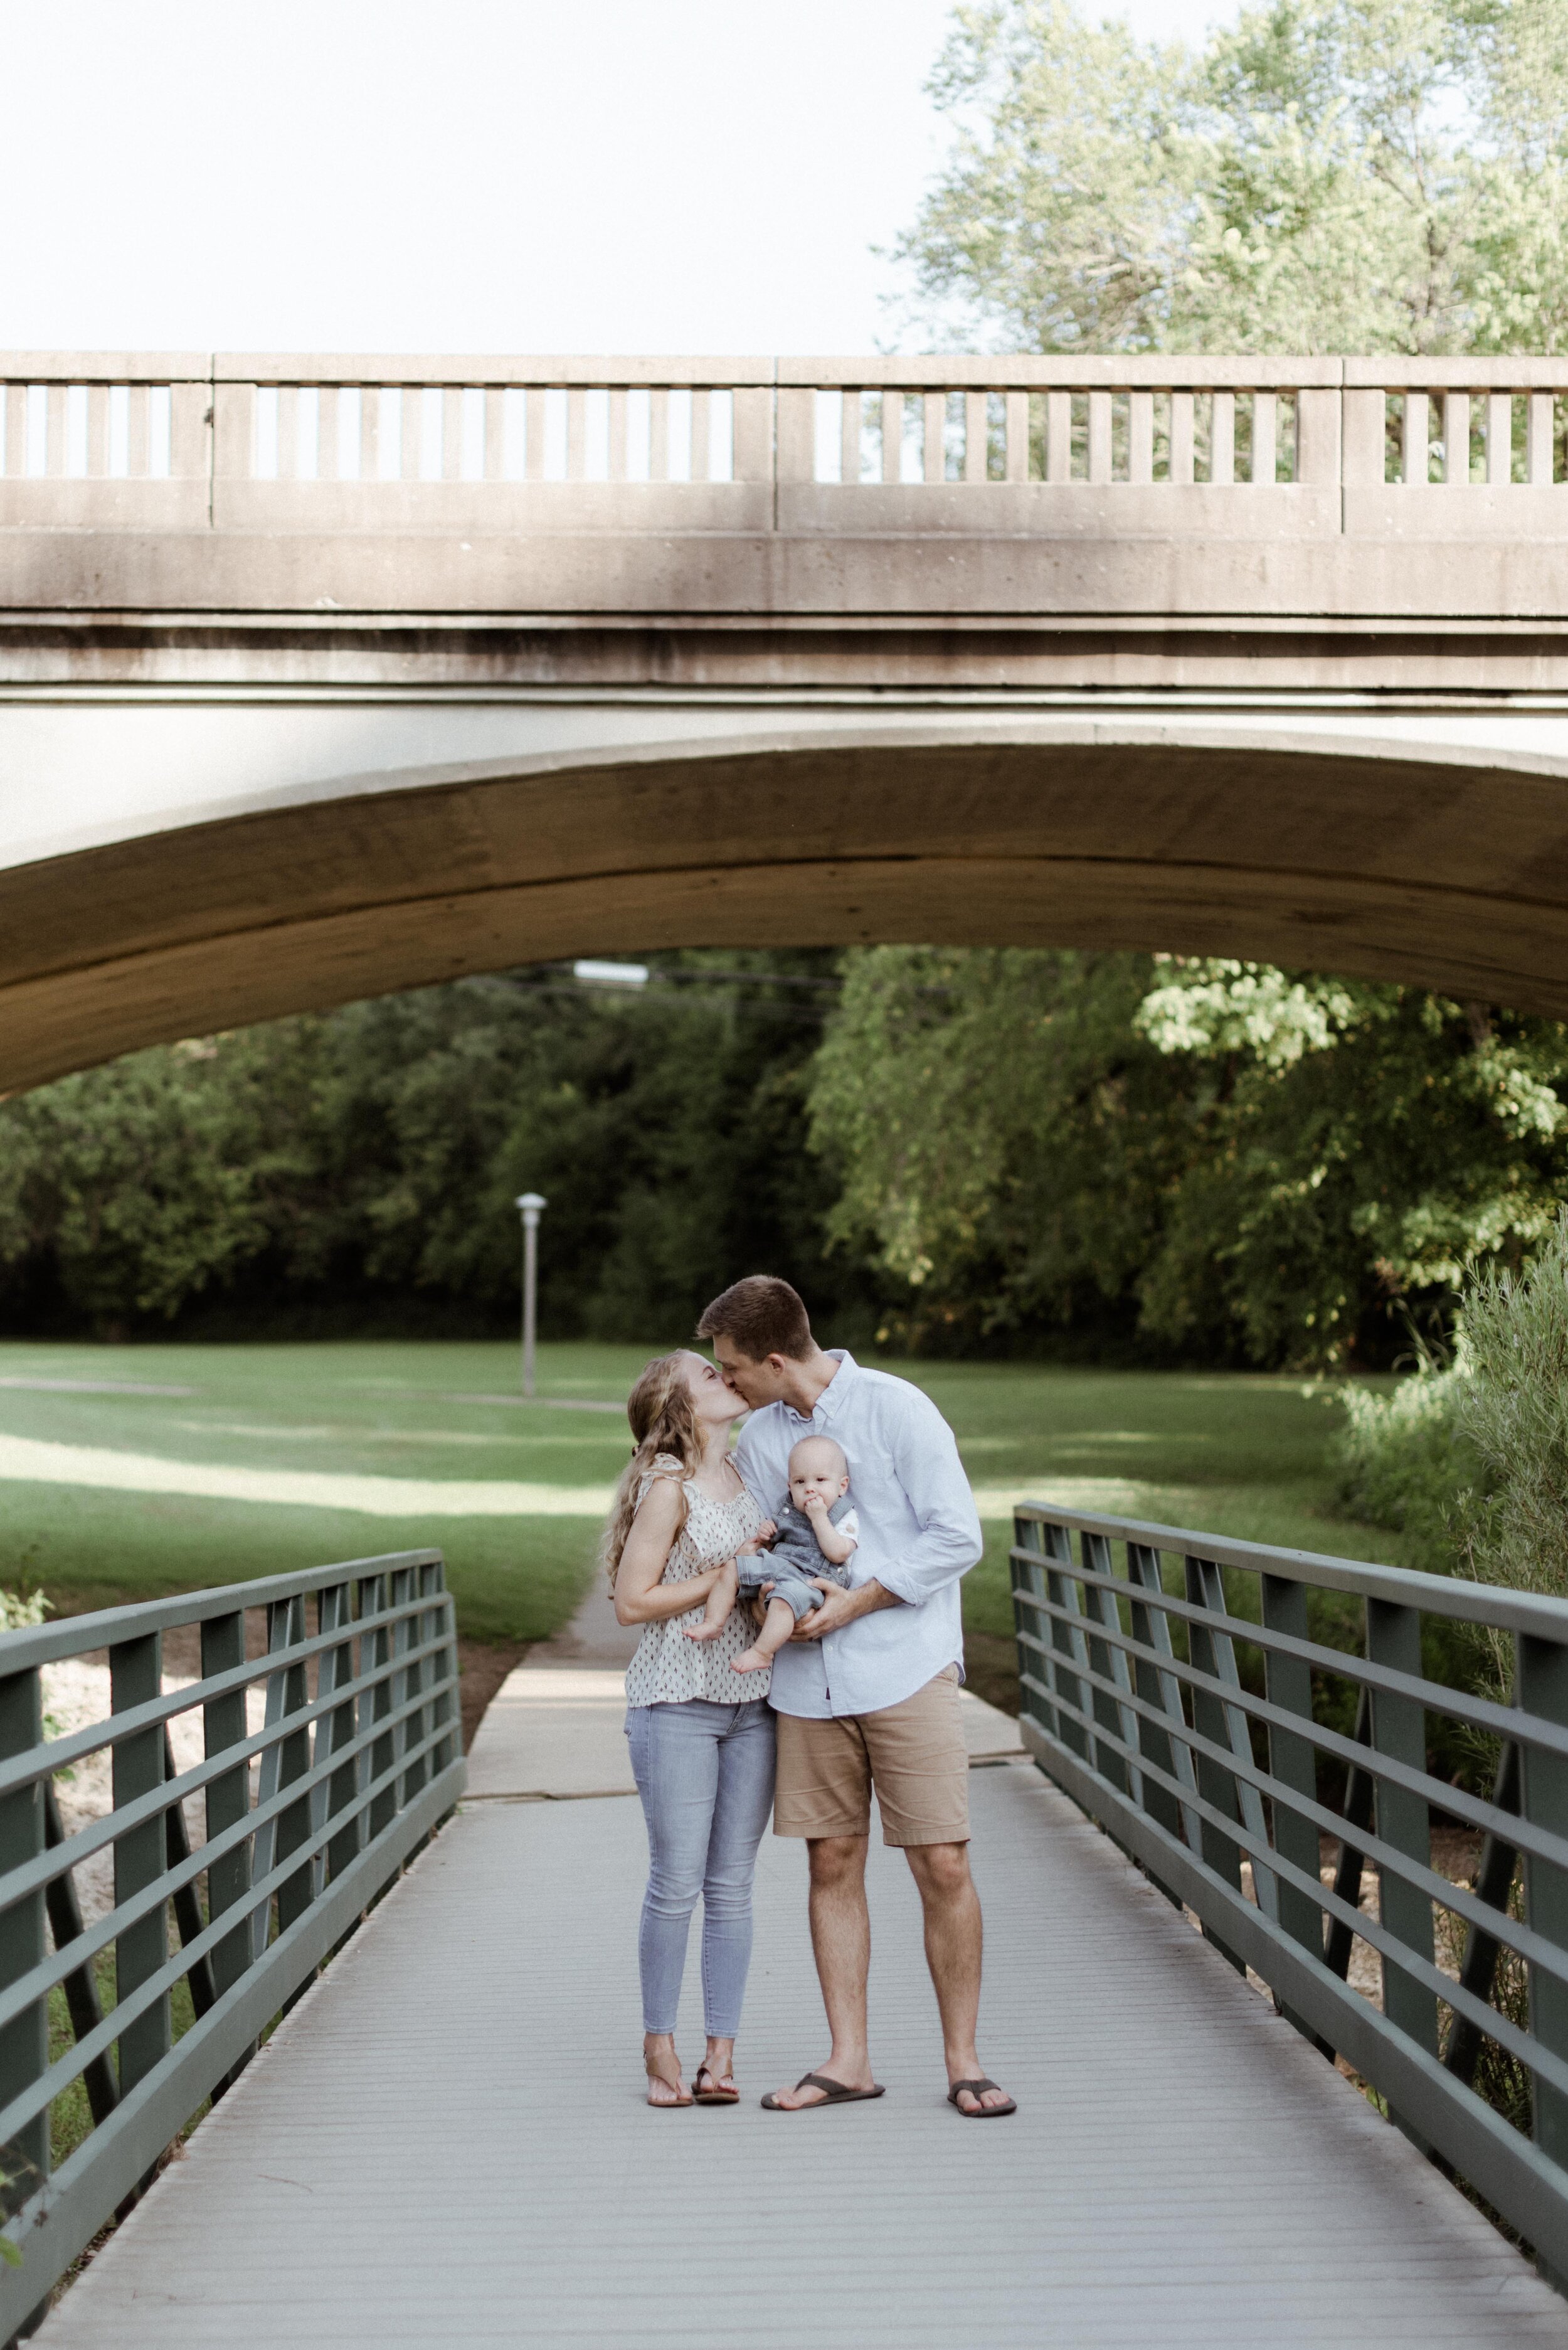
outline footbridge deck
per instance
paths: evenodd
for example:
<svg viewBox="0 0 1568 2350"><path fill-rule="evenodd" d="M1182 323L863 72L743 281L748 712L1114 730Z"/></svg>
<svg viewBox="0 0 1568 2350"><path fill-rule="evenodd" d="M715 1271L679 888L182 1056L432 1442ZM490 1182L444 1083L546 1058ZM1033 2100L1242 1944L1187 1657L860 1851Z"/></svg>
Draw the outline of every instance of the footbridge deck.
<svg viewBox="0 0 1568 2350"><path fill-rule="evenodd" d="M541 1756L565 1755L566 1788L626 1781L618 1707L591 1666L517 1673L472 1759L483 1797L466 1801L67 2294L37 2337L44 2350L199 2350L241 2339L254 2350L528 2344L977 2350L1051 2344L1327 2350L1349 2337L1422 2346L1568 2345L1568 2309L1490 2228L1025 1759L973 1771L976 1867L988 1915L986 2059L1019 2094L1021 2114L997 2132L962 2126L946 2103L914 1891L898 1856L873 1847L874 2041L885 2100L807 2121L763 2114L754 2096L820 2060L824 2034L806 1929L803 1847L764 1841L740 2109L663 2115L642 2104L634 1949L645 1854L640 1808L626 1792L543 1801ZM691 1966L680 2044L700 2046L701 2010Z"/></svg>

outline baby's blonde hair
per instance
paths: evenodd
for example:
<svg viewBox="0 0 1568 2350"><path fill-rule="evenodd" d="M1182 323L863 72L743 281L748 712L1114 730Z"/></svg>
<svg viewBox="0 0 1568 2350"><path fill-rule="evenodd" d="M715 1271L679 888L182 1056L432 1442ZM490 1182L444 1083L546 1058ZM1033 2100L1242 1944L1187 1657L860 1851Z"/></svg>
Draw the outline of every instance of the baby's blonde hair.
<svg viewBox="0 0 1568 2350"><path fill-rule="evenodd" d="M847 1479L848 1466L846 1456L837 1441L826 1434L813 1433L799 1440L791 1451L788 1461L789 1473L794 1476L797 1457L815 1446L824 1448L836 1457L839 1473Z"/></svg>

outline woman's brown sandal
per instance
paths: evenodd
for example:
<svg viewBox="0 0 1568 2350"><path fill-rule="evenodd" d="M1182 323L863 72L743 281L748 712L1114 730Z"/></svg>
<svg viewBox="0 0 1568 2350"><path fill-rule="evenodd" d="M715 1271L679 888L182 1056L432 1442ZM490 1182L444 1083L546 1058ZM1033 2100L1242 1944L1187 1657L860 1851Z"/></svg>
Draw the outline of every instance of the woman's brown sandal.
<svg viewBox="0 0 1568 2350"><path fill-rule="evenodd" d="M706 2062L699 2066L693 2079L692 2101L698 2105L713 2106L732 2106L740 2103L740 2092L733 2086L732 2076L729 2087L723 2086L720 2078ZM701 2085L705 2077L711 2085L706 2091Z"/></svg>
<svg viewBox="0 0 1568 2350"><path fill-rule="evenodd" d="M649 2107L656 2110L679 2110L691 2106L694 2101L691 2092L683 2092L668 2100L655 2100L649 2093L646 2101ZM645 2070L649 2085L658 2082L673 2090L680 2091L679 2074L674 2081L658 2070L645 2057Z"/></svg>

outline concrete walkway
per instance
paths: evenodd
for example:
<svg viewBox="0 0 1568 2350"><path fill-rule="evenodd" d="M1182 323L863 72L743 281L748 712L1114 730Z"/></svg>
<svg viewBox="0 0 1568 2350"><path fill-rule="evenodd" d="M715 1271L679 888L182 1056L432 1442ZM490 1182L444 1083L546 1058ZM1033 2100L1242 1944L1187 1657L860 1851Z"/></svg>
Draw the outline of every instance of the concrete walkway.
<svg viewBox="0 0 1568 2350"><path fill-rule="evenodd" d="M873 2015L882 2102L796 2118L762 2113L755 2095L820 2062L826 2046L806 1930L803 1847L765 1839L739 2108L656 2113L643 2104L634 1946L646 1856L639 1806L618 1794L625 1747L607 1666L555 1656L514 1674L475 1742L475 1794L293 2013L43 2327L43 2350L428 2350L464 2345L678 2350L1004 2350L1052 2344L1066 2350L1338 2350L1348 2340L1456 2350L1568 2345L1568 2311L1452 2188L1224 1963L1029 1763L1009 1760L974 1772L975 1861L989 1926L985 2058L1022 2099L1022 2113L993 2130L961 2122L947 2106L913 1888L900 1857L873 1846ZM690 1966L680 2045L690 2062L701 2039L696 1963ZM1007 1740L975 1707L978 1740Z"/></svg>

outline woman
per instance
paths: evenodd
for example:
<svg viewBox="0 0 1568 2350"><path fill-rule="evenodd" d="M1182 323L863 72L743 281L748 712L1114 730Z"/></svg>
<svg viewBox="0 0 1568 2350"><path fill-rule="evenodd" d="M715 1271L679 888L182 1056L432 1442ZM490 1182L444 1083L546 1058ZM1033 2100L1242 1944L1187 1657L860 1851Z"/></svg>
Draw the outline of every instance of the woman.
<svg viewBox="0 0 1568 2350"><path fill-rule="evenodd" d="M752 1886L756 1853L774 1799L774 1735L765 1670L740 1678L730 1668L753 1636L751 1625L739 1612L707 1643L687 1637L701 1626L702 1606L726 1564L753 1544L763 1518L729 1457L730 1426L747 1407L717 1369L694 1353L680 1351L650 1362L632 1390L627 1409L637 1448L618 1487L602 1551L619 1623L645 1627L627 1675L627 1734L648 1828L650 1865L639 1939L649 2105L663 2108L738 2103L732 2064L752 1945ZM673 2036L691 1910L703 1898L702 1973L707 2044L691 2092L684 2087Z"/></svg>

